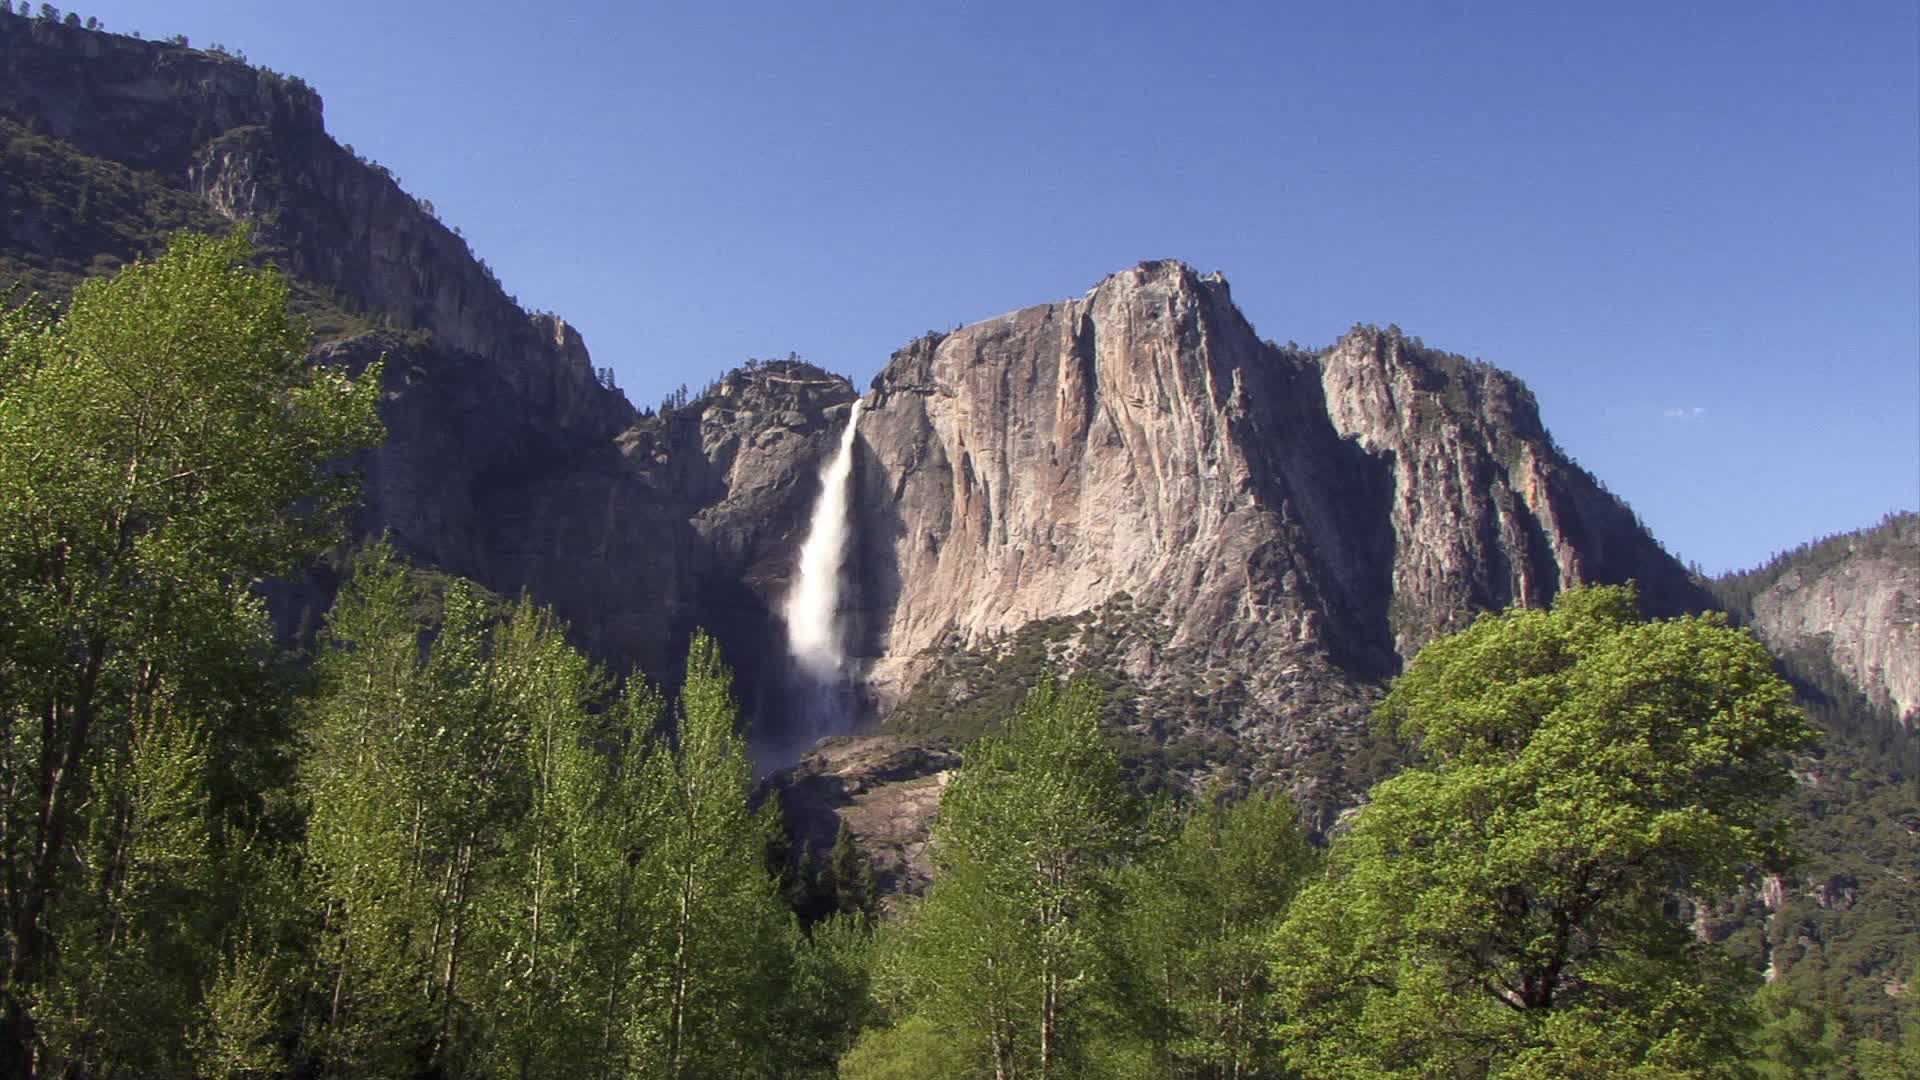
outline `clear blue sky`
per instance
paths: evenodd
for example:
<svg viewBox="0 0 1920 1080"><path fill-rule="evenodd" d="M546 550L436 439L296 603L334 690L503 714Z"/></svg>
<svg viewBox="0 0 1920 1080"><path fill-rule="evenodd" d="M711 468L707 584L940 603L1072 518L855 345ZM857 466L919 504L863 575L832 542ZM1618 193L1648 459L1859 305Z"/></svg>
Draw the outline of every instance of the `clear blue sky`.
<svg viewBox="0 0 1920 1080"><path fill-rule="evenodd" d="M335 137L385 165L462 230L526 305L560 311L641 405L683 382L698 386L748 356L800 354L864 383L912 335L1071 295L1144 258L1173 257L1225 274L1263 336L1323 346L1355 322L1396 323L1432 345L1490 360L1529 382L1560 444L1634 506L1669 549L1714 571L1745 566L1805 540L1920 504L1920 7L1909 0L1812 3L966 4L668 5L94 0L78 9L120 29L222 44L318 87Z"/></svg>

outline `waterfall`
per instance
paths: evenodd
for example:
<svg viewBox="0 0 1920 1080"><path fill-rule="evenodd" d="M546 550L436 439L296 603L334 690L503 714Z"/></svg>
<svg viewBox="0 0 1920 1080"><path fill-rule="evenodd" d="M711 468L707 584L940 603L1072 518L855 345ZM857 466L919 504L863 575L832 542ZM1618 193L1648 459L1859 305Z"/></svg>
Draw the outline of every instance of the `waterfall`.
<svg viewBox="0 0 1920 1080"><path fill-rule="evenodd" d="M854 441L863 401L855 398L835 456L821 469L822 486L800 554L796 577L783 605L789 651L806 686L798 687L803 715L797 718L805 729L792 734L818 736L842 721L848 702L844 642L840 617L841 570L850 536L848 508Z"/></svg>

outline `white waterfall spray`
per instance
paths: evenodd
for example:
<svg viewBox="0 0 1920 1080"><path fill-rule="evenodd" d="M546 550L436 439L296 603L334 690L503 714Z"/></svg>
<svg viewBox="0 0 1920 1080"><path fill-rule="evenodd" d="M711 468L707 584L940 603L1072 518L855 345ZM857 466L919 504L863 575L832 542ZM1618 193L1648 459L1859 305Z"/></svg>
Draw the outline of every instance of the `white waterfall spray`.
<svg viewBox="0 0 1920 1080"><path fill-rule="evenodd" d="M821 470L822 489L812 513L808 534L801 549L796 578L784 602L789 652L818 699L824 692L832 698L843 698L845 649L839 615L841 571L849 538L848 507L854 440L863 401L855 398L836 454ZM831 722L830 701L817 701L806 722L814 734L822 734L823 722Z"/></svg>

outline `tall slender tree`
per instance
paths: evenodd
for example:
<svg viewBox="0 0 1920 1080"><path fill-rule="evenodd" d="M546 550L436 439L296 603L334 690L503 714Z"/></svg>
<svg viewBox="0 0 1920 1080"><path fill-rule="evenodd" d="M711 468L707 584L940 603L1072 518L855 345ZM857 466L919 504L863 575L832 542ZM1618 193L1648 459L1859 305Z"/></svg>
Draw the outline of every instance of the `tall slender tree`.
<svg viewBox="0 0 1920 1080"><path fill-rule="evenodd" d="M751 772L731 690L731 677L712 638L697 632L691 643L679 703L674 743L656 742L641 768L640 785L652 804L647 817L662 824L642 853L638 904L655 948L645 959L629 1023L634 1066L643 1074L678 1080L688 1077L778 1075L768 1036L785 964L796 932L763 861L769 821L749 808Z"/></svg>
<svg viewBox="0 0 1920 1080"><path fill-rule="evenodd" d="M1114 957L1104 943L1117 926L1117 873L1142 844L1143 810L1123 785L1118 761L1100 736L1098 692L1086 681L1061 685L1047 679L1034 689L1003 732L985 737L966 750L961 768L943 797L934 837L937 880L902 932L887 963L904 1017L895 1037L918 1038L928 1027L943 1034L1000 1080L1069 1076L1082 1062L1092 1015L1115 985Z"/></svg>
<svg viewBox="0 0 1920 1080"><path fill-rule="evenodd" d="M1156 1075L1213 1080L1249 1080L1286 1075L1271 1029L1272 1016L1265 944L1294 895L1318 868L1318 856L1297 823L1294 806L1284 793L1268 791L1233 802L1210 796L1191 811L1175 835L1128 876L1127 939L1150 1001L1166 1011L1151 1040L1157 1047Z"/></svg>

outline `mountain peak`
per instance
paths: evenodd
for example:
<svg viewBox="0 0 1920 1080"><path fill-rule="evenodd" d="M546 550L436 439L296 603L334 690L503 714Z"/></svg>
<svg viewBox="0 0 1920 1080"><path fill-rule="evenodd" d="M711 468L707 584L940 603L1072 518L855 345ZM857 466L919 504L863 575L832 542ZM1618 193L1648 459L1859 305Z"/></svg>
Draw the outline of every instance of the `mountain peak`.
<svg viewBox="0 0 1920 1080"><path fill-rule="evenodd" d="M1224 275L1219 270L1202 275L1186 262L1175 259L1148 259L1101 279L1086 295L1089 299L1096 293L1110 290L1133 291L1149 289L1169 290L1207 296L1231 304L1230 288Z"/></svg>

